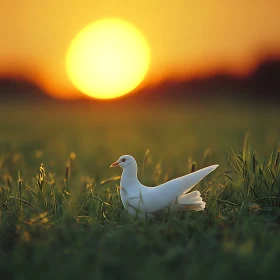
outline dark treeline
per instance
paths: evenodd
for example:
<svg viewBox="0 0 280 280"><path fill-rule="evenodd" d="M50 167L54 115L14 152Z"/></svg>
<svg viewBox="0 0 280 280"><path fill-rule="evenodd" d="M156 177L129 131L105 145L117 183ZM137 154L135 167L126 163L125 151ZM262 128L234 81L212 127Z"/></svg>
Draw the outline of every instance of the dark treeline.
<svg viewBox="0 0 280 280"><path fill-rule="evenodd" d="M260 103L275 104L280 101L280 58L266 60L259 64L249 77L239 78L222 73L216 73L215 75L205 78L198 78L190 80L178 81L167 80L157 85L144 88L112 102L131 102L135 103L158 102L174 102L201 102L220 99L239 101L248 101ZM18 79L7 77L0 78L0 100L13 101L61 102L84 102L83 100L69 101L58 101L49 96L38 86L29 81L22 79ZM101 102L93 100L92 102ZM85 102L89 102L87 98Z"/></svg>

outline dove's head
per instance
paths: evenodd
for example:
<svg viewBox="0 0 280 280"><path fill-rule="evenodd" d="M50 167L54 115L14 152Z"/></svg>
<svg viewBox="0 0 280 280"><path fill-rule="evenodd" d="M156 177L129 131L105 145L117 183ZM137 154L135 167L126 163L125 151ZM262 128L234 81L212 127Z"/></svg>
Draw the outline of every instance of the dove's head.
<svg viewBox="0 0 280 280"><path fill-rule="evenodd" d="M124 169L130 167L134 167L134 169L137 165L136 161L132 156L128 155L124 155L120 157L117 161L112 164L111 165L110 167L120 166L121 167Z"/></svg>

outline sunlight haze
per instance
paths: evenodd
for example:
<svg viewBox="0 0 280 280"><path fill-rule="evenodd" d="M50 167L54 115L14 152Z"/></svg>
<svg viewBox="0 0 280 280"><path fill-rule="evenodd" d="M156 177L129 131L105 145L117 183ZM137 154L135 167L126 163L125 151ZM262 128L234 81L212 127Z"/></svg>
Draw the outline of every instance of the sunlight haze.
<svg viewBox="0 0 280 280"><path fill-rule="evenodd" d="M1 39L0 46L0 74L30 75L48 91L68 98L76 92L68 77L65 68L66 53L72 41L81 30L93 22L102 18L117 17L130 22L143 33L148 42L151 49L151 56L150 69L142 85L154 82L166 76L193 76L221 69L226 69L236 74L244 74L254 66L258 55L267 50L280 51L280 22L279 18L280 2L275 0L269 2L262 0L251 2L238 0L186 1L182 0L166 1L152 1L144 0L140 2L126 0L116 1L103 1L99 0L91 1L78 0L68 1L56 1L52 0L39 2L34 0L23 1L11 0L1 6L0 29Z"/></svg>

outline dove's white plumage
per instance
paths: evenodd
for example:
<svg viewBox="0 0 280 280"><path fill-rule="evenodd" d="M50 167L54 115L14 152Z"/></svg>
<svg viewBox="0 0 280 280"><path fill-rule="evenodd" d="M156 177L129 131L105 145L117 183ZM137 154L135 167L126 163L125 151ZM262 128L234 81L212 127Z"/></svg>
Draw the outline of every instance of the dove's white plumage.
<svg viewBox="0 0 280 280"><path fill-rule="evenodd" d="M188 193L193 187L207 175L217 168L219 165L214 165L204 168L192 173L169 181L155 187L148 187L141 184L137 177L137 164L135 160L132 156L127 155L119 157L119 160L112 164L111 167L116 166L121 166L123 170L120 183L120 194L122 202L125 208L131 215L141 217L152 216L160 214L166 211L175 211L194 210L199 211L204 210L206 204L202 199L199 191L195 191Z"/></svg>

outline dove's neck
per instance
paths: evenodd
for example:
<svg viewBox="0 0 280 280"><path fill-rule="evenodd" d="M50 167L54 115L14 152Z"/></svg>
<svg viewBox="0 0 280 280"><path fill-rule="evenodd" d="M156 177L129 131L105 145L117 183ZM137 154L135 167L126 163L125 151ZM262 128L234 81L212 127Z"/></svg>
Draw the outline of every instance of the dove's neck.
<svg viewBox="0 0 280 280"><path fill-rule="evenodd" d="M121 186L124 187L134 184L139 182L137 176L137 165L130 165L123 169L121 180Z"/></svg>

